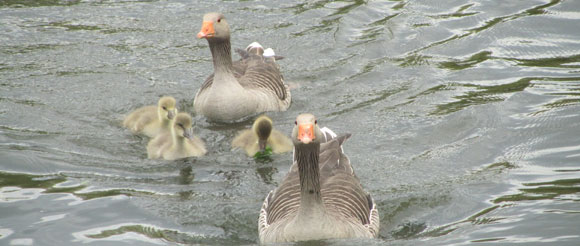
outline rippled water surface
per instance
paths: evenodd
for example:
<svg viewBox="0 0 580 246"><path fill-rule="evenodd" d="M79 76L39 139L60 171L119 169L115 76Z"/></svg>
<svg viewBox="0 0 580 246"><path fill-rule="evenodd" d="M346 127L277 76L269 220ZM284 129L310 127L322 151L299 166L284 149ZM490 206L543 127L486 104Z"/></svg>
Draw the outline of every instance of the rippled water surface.
<svg viewBox="0 0 580 246"><path fill-rule="evenodd" d="M238 151L230 151L230 141L239 130L250 126L253 119L233 124L208 123L203 116L194 116L196 134L207 143L208 155L172 162L146 159L146 138L135 136L119 125L124 115L138 107L155 103L162 94L177 97L180 110L191 112L192 97L212 68L207 41L196 39L204 12L221 11L228 17L232 30L232 47L242 48L254 40L276 50L287 83L292 87L292 104L288 112L270 113L278 129L289 134L296 114L310 111L319 117L319 124L338 132L354 134L344 146L362 183L378 203L381 216L380 238L372 240L330 240L313 245L462 245L471 244L580 245L580 1L538 0L514 1L226 1L222 2L186 1L0 0L0 245L256 244L258 210L268 191L275 188L290 167L291 154L274 155L271 162L257 162Z"/></svg>

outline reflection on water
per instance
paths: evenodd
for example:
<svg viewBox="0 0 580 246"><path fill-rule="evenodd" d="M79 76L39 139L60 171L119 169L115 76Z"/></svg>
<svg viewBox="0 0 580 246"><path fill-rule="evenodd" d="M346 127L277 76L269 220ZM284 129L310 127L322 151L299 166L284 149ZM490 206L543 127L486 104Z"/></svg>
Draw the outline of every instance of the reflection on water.
<svg viewBox="0 0 580 246"><path fill-rule="evenodd" d="M474 15L475 15L481 12L473 11L471 11L467 12L465 11L474 6L474 4L472 3L470 4L466 4L458 7L457 10L452 13L446 14L441 14L429 16L432 18L446 19L451 18L459 18Z"/></svg>
<svg viewBox="0 0 580 246"><path fill-rule="evenodd" d="M506 96L502 94L509 94L525 90L529 86L532 79L530 78L524 78L512 83L496 85L494 86L485 86L466 84L459 84L446 86L446 90L453 89L448 87L460 87L469 88L467 93L455 97L456 101L442 105L438 105L433 114L448 114L470 106L495 102L505 100Z"/></svg>
<svg viewBox="0 0 580 246"><path fill-rule="evenodd" d="M286 58L279 62L286 80L292 87L293 104L287 112L268 113L279 129L288 135L297 114L310 111L319 117L319 123L341 133L353 133L345 148L365 189L372 193L381 213L380 239L367 241L329 240L300 243L296 245L460 245L476 243L577 245L580 239L577 233L580 195L578 132L580 128L580 33L576 32L580 6L577 1L548 0L491 2L445 1L223 1L219 3L200 1L81 1L69 0L13 1L0 1L0 244L20 244L75 245L79 243L159 245L172 244L253 244L257 242L257 216L265 195L281 181L292 163L292 154L275 155L257 161L231 149L230 142L238 131L251 126L253 118L233 124L216 124L194 115L196 133L207 143L208 155L174 162L146 159L145 147L148 139L132 135L120 126L123 116L132 109L155 102L162 94L176 97L180 111L190 112L194 93L212 69L207 42L195 39L203 13L217 10L226 13L232 27L232 46L237 49L257 40Z"/></svg>
<svg viewBox="0 0 580 246"><path fill-rule="evenodd" d="M195 177L195 173L191 172L193 171L193 169L191 165L186 165L186 166L180 169L179 176L179 181L178 183L182 185L186 185L191 184Z"/></svg>
<svg viewBox="0 0 580 246"><path fill-rule="evenodd" d="M483 51L473 55L467 59L454 62L456 61L451 61L441 62L439 67L443 68L455 70L459 70L473 67L473 66L485 61L491 58L491 56L492 52L488 51Z"/></svg>
<svg viewBox="0 0 580 246"><path fill-rule="evenodd" d="M523 183L524 188L517 189L522 192L518 194L507 195L497 198L492 201L496 203L522 201L545 200L555 200L553 199L561 200L580 201L580 179L566 179L564 180L558 180L536 183Z"/></svg>
<svg viewBox="0 0 580 246"><path fill-rule="evenodd" d="M52 188L57 184L66 181L64 177L57 175L34 175L20 174L0 172L0 187L9 187L13 186L23 188L37 188L46 190Z"/></svg>
<svg viewBox="0 0 580 246"><path fill-rule="evenodd" d="M81 1L79 0L47 0L29 1L11 0L7 0L0 3L0 7L10 7L14 8L31 7L52 6L63 6L77 4Z"/></svg>
<svg viewBox="0 0 580 246"><path fill-rule="evenodd" d="M2 188L2 198L5 202L34 199L42 193L68 193L84 200L122 195L128 196L139 195L154 195L154 193L145 191L139 191L132 189L111 189L99 191L82 192L88 187L85 185L80 185L61 187L58 184L66 181L66 177L61 175L47 175L35 175L8 173L0 172L0 188Z"/></svg>
<svg viewBox="0 0 580 246"><path fill-rule="evenodd" d="M172 234L174 235L180 232L165 229L161 229L151 225L136 225L126 224L124 225L116 225L103 228L96 228L86 231L78 232L73 234L78 239L76 240L84 243L88 243L102 239L108 239L112 241L116 241L115 237L121 235L124 237L129 237L135 240L152 243L163 245L163 240L171 241L168 235Z"/></svg>
<svg viewBox="0 0 580 246"><path fill-rule="evenodd" d="M391 232L392 237L396 239L407 239L415 237L425 230L428 226L424 223L414 223L408 222L398 226L398 228L397 228Z"/></svg>
<svg viewBox="0 0 580 246"><path fill-rule="evenodd" d="M257 167L256 171L264 183L268 184L273 185L277 184L277 181L274 181L272 177L273 175L274 174L278 172L279 171L275 168L271 166L262 166L258 168Z"/></svg>

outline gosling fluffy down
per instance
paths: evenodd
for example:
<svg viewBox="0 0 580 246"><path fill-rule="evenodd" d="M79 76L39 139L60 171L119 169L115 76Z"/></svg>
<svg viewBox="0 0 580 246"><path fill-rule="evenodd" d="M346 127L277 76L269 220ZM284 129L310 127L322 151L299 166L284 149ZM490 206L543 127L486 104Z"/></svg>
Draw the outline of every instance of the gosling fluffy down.
<svg viewBox="0 0 580 246"><path fill-rule="evenodd" d="M123 121L123 126L131 130L135 134L143 134L149 137L154 137L159 134L169 132L170 128L177 113L176 102L174 98L170 96L164 96L159 99L157 106L145 106L138 109L129 114Z"/></svg>
<svg viewBox="0 0 580 246"><path fill-rule="evenodd" d="M255 120L251 129L242 130L232 141L232 147L237 148L244 149L248 156L254 156L259 151L264 151L267 146L271 147L274 153L283 153L292 150L293 146L292 141L282 133L273 128L273 122L269 117L262 115Z"/></svg>
<svg viewBox="0 0 580 246"><path fill-rule="evenodd" d="M153 159L158 159L173 160L195 156L202 156L207 152L203 141L197 137L193 135L192 120L190 115L182 112L177 115L174 122L170 128L170 132L161 134L151 140L148 144L147 148L148 154L148 158Z"/></svg>

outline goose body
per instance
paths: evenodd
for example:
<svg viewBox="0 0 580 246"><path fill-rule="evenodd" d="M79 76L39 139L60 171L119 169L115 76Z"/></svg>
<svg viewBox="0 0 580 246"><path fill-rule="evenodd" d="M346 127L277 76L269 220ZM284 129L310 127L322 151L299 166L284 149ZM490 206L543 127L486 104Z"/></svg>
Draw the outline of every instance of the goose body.
<svg viewBox="0 0 580 246"><path fill-rule="evenodd" d="M338 238L370 238L377 237L379 230L379 215L375 203L369 194L364 191L350 164L348 157L342 152L342 145L351 135L345 135L338 137L327 128L319 129L312 114L303 114L297 117L297 126L293 129L292 140L294 144L294 162L289 172L278 188L269 193L262 206L258 223L260 243L284 242Z"/></svg>
<svg viewBox="0 0 580 246"><path fill-rule="evenodd" d="M214 73L207 78L195 95L193 106L196 113L201 114L213 121L229 122L238 120L257 113L268 111L284 111L289 107L291 99L289 88L284 84L283 77L276 62L276 57L272 49L267 49L267 53L258 42L250 44L239 61L233 62L231 56L230 29L223 14L217 13L209 13L204 16L202 28L197 37L207 39L212 54Z"/></svg>
<svg viewBox="0 0 580 246"><path fill-rule="evenodd" d="M159 99L157 106L145 106L138 109L126 116L123 122L123 126L130 129L134 134L143 134L150 137L154 137L159 134L169 132L171 126L174 118L177 113L175 98L168 96L164 96Z"/></svg>
<svg viewBox="0 0 580 246"><path fill-rule="evenodd" d="M175 117L175 121L168 133L161 134L150 140L147 146L148 158L153 159L157 159L161 158L167 160L173 160L195 156L203 156L206 152L205 146L202 140L193 135L192 120L188 113L180 113Z"/></svg>
<svg viewBox="0 0 580 246"><path fill-rule="evenodd" d="M268 117L264 115L257 118L254 122L251 129L247 129L240 132L232 141L232 147L244 149L248 156L254 156L259 151L264 151L267 146L271 147L273 153L283 153L292 150L293 146L291 140L282 133L273 128L273 121Z"/></svg>

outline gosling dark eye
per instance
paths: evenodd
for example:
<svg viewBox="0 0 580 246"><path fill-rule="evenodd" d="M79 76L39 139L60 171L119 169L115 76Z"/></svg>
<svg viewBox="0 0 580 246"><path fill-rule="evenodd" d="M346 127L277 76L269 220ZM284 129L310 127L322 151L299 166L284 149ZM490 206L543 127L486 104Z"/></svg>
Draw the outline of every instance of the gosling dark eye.
<svg viewBox="0 0 580 246"><path fill-rule="evenodd" d="M315 120L315 124L317 124L317 120Z"/></svg>
<svg viewBox="0 0 580 246"><path fill-rule="evenodd" d="M297 125L297 121L295 121L295 125Z"/></svg>
<svg viewBox="0 0 580 246"><path fill-rule="evenodd" d="M221 18L217 20L218 23L221 22Z"/></svg>
<svg viewBox="0 0 580 246"><path fill-rule="evenodd" d="M163 106L163 108L162 106L163 110L167 110L167 107Z"/></svg>

